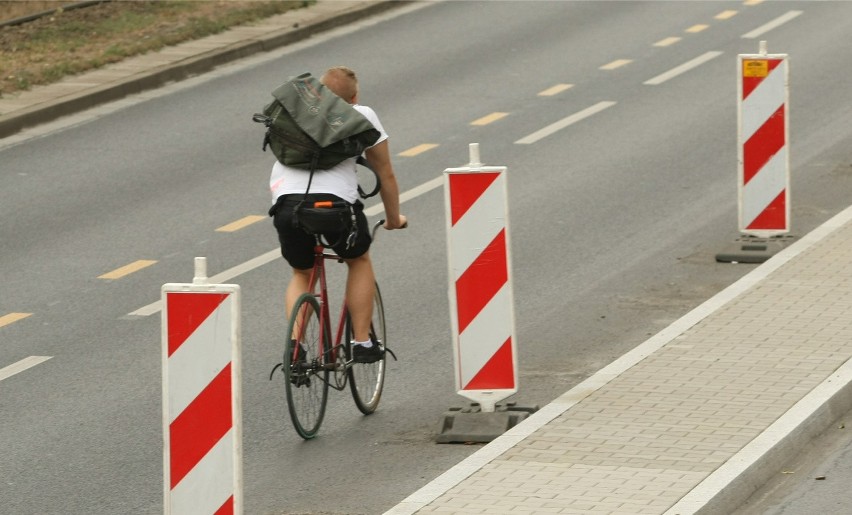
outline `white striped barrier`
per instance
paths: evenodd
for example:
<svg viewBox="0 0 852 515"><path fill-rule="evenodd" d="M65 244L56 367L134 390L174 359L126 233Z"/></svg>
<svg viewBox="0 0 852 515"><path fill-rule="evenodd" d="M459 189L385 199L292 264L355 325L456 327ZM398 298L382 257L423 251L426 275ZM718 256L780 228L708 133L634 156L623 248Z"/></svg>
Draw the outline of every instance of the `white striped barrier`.
<svg viewBox="0 0 852 515"><path fill-rule="evenodd" d="M739 54L738 59L738 123L739 229L741 233L764 237L788 233L790 229L790 184L788 144L788 70L786 54L766 54L766 41L760 41L760 54Z"/></svg>
<svg viewBox="0 0 852 515"><path fill-rule="evenodd" d="M238 285L215 285L207 283L205 258L195 258L196 273L192 284L165 284L162 288L163 425L164 429L164 510L166 514L183 515L242 514L242 475L240 369L240 290Z"/></svg>
<svg viewBox="0 0 852 515"><path fill-rule="evenodd" d="M449 292L457 393L482 405L482 412L493 412L497 402L517 392L517 369L508 221L506 167L483 166L479 161L478 144L470 144L470 165L445 170L445 200L448 240Z"/></svg>
<svg viewBox="0 0 852 515"><path fill-rule="evenodd" d="M760 263L764 262L793 242L796 238L789 234L791 221L789 153L788 70L786 54L767 54L765 41L760 41L759 54L739 54L737 62L737 92L738 214L739 238L726 250L716 255L716 261L739 263Z"/></svg>

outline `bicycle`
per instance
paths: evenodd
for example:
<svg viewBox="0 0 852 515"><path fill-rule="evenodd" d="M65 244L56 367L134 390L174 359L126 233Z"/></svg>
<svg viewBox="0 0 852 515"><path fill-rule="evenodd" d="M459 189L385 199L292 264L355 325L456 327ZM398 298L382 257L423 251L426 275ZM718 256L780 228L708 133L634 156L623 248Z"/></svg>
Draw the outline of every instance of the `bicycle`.
<svg viewBox="0 0 852 515"><path fill-rule="evenodd" d="M311 290L298 298L291 312L283 361L275 366L270 374L270 380L279 366L284 374L288 410L296 432L306 440L314 438L318 432L326 411L329 386L340 392L349 385L356 407L367 416L377 409L384 386L387 353L396 358L386 345L385 319L382 300L378 284L374 298L373 317L370 327L370 338L385 350L380 360L372 363L357 363L352 360L351 340L353 333L347 306L344 299L333 344L331 345L331 323L325 261L336 260L342 264L343 259L326 249L319 235L315 235L314 263L310 279ZM372 227L372 236L374 240L378 228L385 223L382 219Z"/></svg>

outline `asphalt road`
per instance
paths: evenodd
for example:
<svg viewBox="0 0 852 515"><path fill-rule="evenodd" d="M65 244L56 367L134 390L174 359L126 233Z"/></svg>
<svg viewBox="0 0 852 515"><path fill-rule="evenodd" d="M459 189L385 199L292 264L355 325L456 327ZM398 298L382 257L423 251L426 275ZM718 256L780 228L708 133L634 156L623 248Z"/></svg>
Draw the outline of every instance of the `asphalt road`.
<svg viewBox="0 0 852 515"><path fill-rule="evenodd" d="M246 513L381 513L475 450L475 446L435 444L432 440L445 409L466 403L454 391L448 308L443 194L435 181L445 169L467 163L469 143L479 142L484 163L509 167L509 204L520 377L519 405L545 404L745 274L753 265L716 264L714 256L736 238L736 54L757 52L758 39L767 39L770 52L790 53L793 233L804 234L847 206L852 193L850 133L852 58L844 44L852 30L852 4L836 2L730 3L702 2L448 2L416 5L78 117L61 129L35 132L30 140L9 146L0 141L0 313L32 313L0 328L0 368L38 355L51 358L0 382L0 507L8 513L162 513L162 435L159 313L137 314L157 300L163 283L192 281L194 256L206 256L211 276L275 250L276 238L268 218L231 233L216 230L249 215L264 215L270 201L266 185L272 157L260 152L261 129L249 120L286 76L344 63L360 72L363 103L375 107L387 129L394 155L424 144L438 145L417 155L394 157L411 228L381 235L372 252L385 299L391 345L397 351L379 413L362 418L346 393L334 395L319 439L303 443L287 421L282 384L267 379L282 350L284 288L289 272L278 259L229 279L242 287L244 461ZM706 54L707 61L654 86L646 82ZM579 112L589 116L538 139L536 132ZM142 268L114 280L99 277L133 262ZM486 126L470 124L493 113L509 113ZM768 24L795 11L802 12L770 29Z"/></svg>

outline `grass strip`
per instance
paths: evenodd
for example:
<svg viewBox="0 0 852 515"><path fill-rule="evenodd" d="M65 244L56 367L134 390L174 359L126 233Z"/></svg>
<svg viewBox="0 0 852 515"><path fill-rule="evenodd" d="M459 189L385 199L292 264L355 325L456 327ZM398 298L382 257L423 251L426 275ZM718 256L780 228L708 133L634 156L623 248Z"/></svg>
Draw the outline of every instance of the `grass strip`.
<svg viewBox="0 0 852 515"><path fill-rule="evenodd" d="M312 4L313 0L229 1L211 1L170 0L166 1L112 1L85 8L65 11L57 9L53 14L28 23L0 28L0 96L29 89L34 85L56 82L67 76L87 71L134 56L161 49L165 47L219 33L232 27L252 22ZM3 5L10 2L0 2L0 13L4 12Z"/></svg>

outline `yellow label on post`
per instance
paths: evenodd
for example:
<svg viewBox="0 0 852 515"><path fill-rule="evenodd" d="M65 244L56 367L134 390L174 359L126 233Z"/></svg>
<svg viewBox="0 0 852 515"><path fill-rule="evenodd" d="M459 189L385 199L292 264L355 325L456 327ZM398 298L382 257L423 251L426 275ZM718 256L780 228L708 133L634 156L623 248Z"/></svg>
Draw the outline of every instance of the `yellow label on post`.
<svg viewBox="0 0 852 515"><path fill-rule="evenodd" d="M766 77L768 74L768 60L743 60L743 77Z"/></svg>

